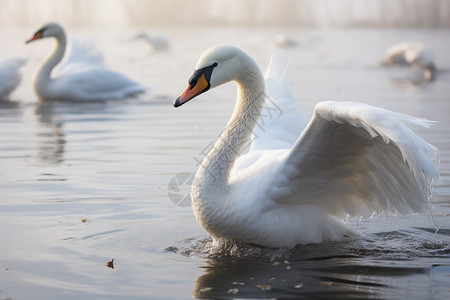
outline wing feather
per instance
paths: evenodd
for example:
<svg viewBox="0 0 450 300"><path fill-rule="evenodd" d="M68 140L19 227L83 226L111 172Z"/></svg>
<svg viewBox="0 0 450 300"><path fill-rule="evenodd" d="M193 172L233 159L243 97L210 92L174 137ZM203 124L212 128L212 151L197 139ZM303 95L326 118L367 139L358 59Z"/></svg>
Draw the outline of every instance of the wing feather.
<svg viewBox="0 0 450 300"><path fill-rule="evenodd" d="M404 214L427 211L428 207L428 199L431 194L431 182L439 177L437 166L437 149L416 135L407 125L418 125L427 127L432 124L428 121L359 103L343 102L323 102L316 105L312 119L286 158L281 172L287 175L288 180L281 184L275 184L273 188L274 196L273 201L295 204L313 204L321 207L329 213L337 215L348 214L352 216L362 215L369 216L374 213L397 212ZM276 190L284 190L283 195L277 194Z"/></svg>

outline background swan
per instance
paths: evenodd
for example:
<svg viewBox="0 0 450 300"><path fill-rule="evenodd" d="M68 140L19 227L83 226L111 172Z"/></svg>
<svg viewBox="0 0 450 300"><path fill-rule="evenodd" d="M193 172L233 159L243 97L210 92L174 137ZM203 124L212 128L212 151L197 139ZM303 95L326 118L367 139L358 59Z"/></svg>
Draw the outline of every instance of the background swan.
<svg viewBox="0 0 450 300"><path fill-rule="evenodd" d="M21 79L21 75L18 70L25 64L26 60L22 58L7 58L1 59L0 57L0 100L7 99L12 92L18 85Z"/></svg>
<svg viewBox="0 0 450 300"><path fill-rule="evenodd" d="M63 58L65 51L67 42L65 33L62 27L55 23L47 23L34 34L26 43L48 37L54 37L57 43L55 51L43 64L36 76L34 87L37 94L41 100L79 100L83 101L92 100L97 100L120 99L138 93L143 92L146 88L121 74L110 70L101 65L99 61L98 55L91 56L88 54L79 53L80 48L73 48L70 61L69 59L64 67L56 72L52 72L56 66L60 63Z"/></svg>
<svg viewBox="0 0 450 300"><path fill-rule="evenodd" d="M299 46L299 45L298 41L294 38L287 36L289 35L281 34L277 34L273 39L274 44L279 48L291 48Z"/></svg>
<svg viewBox="0 0 450 300"><path fill-rule="evenodd" d="M382 64L388 66L397 64L398 65L406 65L423 70L425 79L430 80L434 78L436 69L435 70L434 56L432 51L426 47L423 43L403 42L389 47L386 51L384 60Z"/></svg>
<svg viewBox="0 0 450 300"><path fill-rule="evenodd" d="M216 246L231 240L271 247L292 247L297 244L342 240L355 233L336 218L342 216L369 216L375 213L397 212L404 214L427 211L431 182L439 176L435 160L437 149L424 141L410 130L406 125L430 126L430 122L420 119L359 103L345 103L324 102L317 104L312 118L304 130L299 129L299 118L292 112L294 104L290 83L284 78L288 63L282 56L273 59L267 73L266 84L255 62L240 49L230 46L217 46L206 51L200 58L187 88L173 104L177 107L208 90L230 81L237 81L238 93L235 109L224 131L197 171L191 190L192 207L197 220L211 235ZM273 107L282 112L271 118L264 117ZM250 140L251 144L247 153L243 152Z"/></svg>
<svg viewBox="0 0 450 300"><path fill-rule="evenodd" d="M136 37L137 39L141 39L147 42L150 46L153 52L163 51L167 51L169 48L169 42L167 38L163 36L149 35L144 32L140 32Z"/></svg>

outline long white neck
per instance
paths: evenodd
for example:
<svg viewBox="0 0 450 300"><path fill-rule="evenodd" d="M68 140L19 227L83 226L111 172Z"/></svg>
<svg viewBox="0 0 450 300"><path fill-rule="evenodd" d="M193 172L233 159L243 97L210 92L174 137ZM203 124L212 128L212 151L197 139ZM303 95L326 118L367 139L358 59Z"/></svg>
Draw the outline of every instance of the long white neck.
<svg viewBox="0 0 450 300"><path fill-rule="evenodd" d="M42 90L47 87L51 79L51 73L53 69L62 59L64 55L66 47L66 43L67 43L65 34L63 31L59 34L54 36L56 39L56 45L55 49L45 62L42 65L36 76L35 89L38 95L43 95Z"/></svg>
<svg viewBox="0 0 450 300"><path fill-rule="evenodd" d="M206 197L217 196L217 193L226 194L229 190L229 175L236 159L248 141L251 134L259 118L264 101L264 79L258 67L252 60L246 67L245 73L236 80L238 89L237 101L232 115L225 129L211 151L203 161L197 172L193 185L194 189L199 189L200 193Z"/></svg>

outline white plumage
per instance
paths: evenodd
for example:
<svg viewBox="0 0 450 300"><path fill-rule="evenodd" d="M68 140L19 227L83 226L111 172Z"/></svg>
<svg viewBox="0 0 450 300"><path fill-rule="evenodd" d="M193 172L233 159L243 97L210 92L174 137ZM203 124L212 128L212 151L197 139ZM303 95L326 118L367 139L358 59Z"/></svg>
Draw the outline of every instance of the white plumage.
<svg viewBox="0 0 450 300"><path fill-rule="evenodd" d="M150 35L144 32L140 32L136 37L136 38L141 39L147 42L153 52L164 51L170 50L169 49L169 42L167 38L163 36L159 35Z"/></svg>
<svg viewBox="0 0 450 300"><path fill-rule="evenodd" d="M229 46L217 46L206 51L201 57L187 89L174 103L177 107L209 89L232 80L236 81L238 86L238 97L234 112L223 133L198 170L192 186L191 195L194 212L198 221L212 236L216 243L235 241L273 247L292 247L297 244L342 240L355 234L337 218L347 216L370 216L374 213L422 213L427 210L431 182L439 177L436 158L437 149L423 140L410 129L409 125L429 127L429 121L359 103L341 102L323 102L316 105L312 118L305 128L294 111L295 104L291 90L291 85L284 76L287 68L287 60L280 54L272 59L265 82L260 71L252 59L239 49ZM252 142L249 150L244 154L249 138ZM275 112L269 119L265 110Z"/></svg>
<svg viewBox="0 0 450 300"><path fill-rule="evenodd" d="M26 60L21 58L5 58L0 60L0 100L7 99L14 89L17 87L21 80L21 75L18 70L25 64Z"/></svg>
<svg viewBox="0 0 450 300"><path fill-rule="evenodd" d="M393 65L407 65L418 69L423 70L425 78L429 80L433 79L436 71L433 52L422 43L407 42L403 42L389 47L385 54L385 58L383 64L388 66Z"/></svg>
<svg viewBox="0 0 450 300"><path fill-rule="evenodd" d="M37 94L41 100L69 100L82 101L99 100L120 99L145 91L146 88L123 75L114 71L108 69L102 65L102 55L93 49L92 45L73 43L70 56L63 65L56 68L55 72L52 71L63 59L66 47L66 36L63 29L60 25L53 23L47 23L32 36L26 43L39 39L47 37L52 37L56 38L57 44L55 51L43 64L41 68L37 74L34 87Z"/></svg>

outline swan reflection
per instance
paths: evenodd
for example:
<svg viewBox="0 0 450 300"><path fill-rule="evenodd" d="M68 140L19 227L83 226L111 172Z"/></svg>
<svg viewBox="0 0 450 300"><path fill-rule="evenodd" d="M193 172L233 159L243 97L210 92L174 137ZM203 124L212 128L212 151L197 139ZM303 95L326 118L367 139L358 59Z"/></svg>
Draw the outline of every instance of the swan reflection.
<svg viewBox="0 0 450 300"><path fill-rule="evenodd" d="M49 164L58 164L64 162L64 157L66 140L66 136L64 132L64 124L55 112L55 105L51 103L40 103L36 106L35 113L37 129L36 133L37 137L37 156L40 161Z"/></svg>

